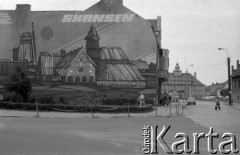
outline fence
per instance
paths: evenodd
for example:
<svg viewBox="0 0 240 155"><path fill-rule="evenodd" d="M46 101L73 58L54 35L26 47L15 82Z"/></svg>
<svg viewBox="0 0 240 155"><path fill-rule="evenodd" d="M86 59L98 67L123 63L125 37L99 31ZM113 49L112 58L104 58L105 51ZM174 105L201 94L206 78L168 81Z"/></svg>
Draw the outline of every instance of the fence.
<svg viewBox="0 0 240 155"><path fill-rule="evenodd" d="M4 109L4 110L8 109L14 110L7 114L12 114L14 117L14 112L19 114L20 113L25 116L27 115L23 113L28 113L29 116L46 117L51 117L51 113L55 117L59 116L64 117L64 116L69 117L94 117L92 118L99 117L141 117L164 116L168 117L182 115L185 107L187 107L183 104L178 102L174 102L167 106L158 106L158 107L151 105L145 105L141 106L137 105L132 105L126 104L128 105L115 106L93 105L84 105L86 106L79 105L75 105L53 104L42 104L37 102L33 103L22 103L4 102L0 102L0 109Z"/></svg>

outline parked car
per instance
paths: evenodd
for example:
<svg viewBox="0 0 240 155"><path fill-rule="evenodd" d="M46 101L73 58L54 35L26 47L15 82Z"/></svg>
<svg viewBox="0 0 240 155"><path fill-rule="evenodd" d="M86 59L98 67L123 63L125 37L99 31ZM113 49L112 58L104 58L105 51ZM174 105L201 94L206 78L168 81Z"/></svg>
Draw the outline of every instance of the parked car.
<svg viewBox="0 0 240 155"><path fill-rule="evenodd" d="M229 99L229 96L226 96L222 99Z"/></svg>
<svg viewBox="0 0 240 155"><path fill-rule="evenodd" d="M172 102L178 102L178 101L180 97L181 96L175 96L172 98Z"/></svg>
<svg viewBox="0 0 240 155"><path fill-rule="evenodd" d="M192 105L196 105L196 101L194 97L188 97L187 101L187 105L194 104Z"/></svg>

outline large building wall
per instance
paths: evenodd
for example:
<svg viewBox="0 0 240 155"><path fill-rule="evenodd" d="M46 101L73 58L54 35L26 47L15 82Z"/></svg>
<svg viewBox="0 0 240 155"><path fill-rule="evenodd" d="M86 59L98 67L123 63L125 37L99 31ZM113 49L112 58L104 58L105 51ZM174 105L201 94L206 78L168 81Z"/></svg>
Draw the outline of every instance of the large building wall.
<svg viewBox="0 0 240 155"><path fill-rule="evenodd" d="M232 68L232 98L233 102L237 102L240 103L240 67L239 60L237 60L236 69L234 69L233 65Z"/></svg>
<svg viewBox="0 0 240 155"><path fill-rule="evenodd" d="M149 22L122 5L122 0L112 0L111 6L106 4L105 0L101 0L101 1L92 6L84 11L31 11L31 5L17 5L16 10L0 10L0 58L8 58L12 56L12 52L11 50L19 45L20 34L27 31L31 32L31 21L34 21L35 29L37 53L44 52L59 52L60 49L71 50L86 43L84 39L91 25L94 24L98 32L101 39L100 42L100 46L121 46L131 60L151 51L154 52L156 45L154 36ZM99 16L104 18L97 21L92 21L94 17ZM84 14L90 17L82 16Z"/></svg>

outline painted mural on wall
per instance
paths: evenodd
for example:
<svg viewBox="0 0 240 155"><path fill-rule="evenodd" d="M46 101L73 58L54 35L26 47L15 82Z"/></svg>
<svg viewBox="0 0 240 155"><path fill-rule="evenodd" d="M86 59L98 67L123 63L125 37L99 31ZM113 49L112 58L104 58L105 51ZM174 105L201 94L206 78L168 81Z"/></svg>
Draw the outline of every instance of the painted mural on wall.
<svg viewBox="0 0 240 155"><path fill-rule="evenodd" d="M0 79L1 85L4 85L4 79L9 79L10 75L17 74L17 70L25 73L27 77L31 79L33 86L33 90L43 93L45 89L48 91L94 91L106 89L133 89L137 92L143 89L154 88L157 86L152 83L152 79L156 79L156 70L149 65L153 61L155 64L156 52L162 51L164 59L159 59L161 64L164 64L164 69L168 72L168 57L169 51L165 49L160 51L156 51L156 39L152 30L152 26L157 30L159 24L157 20L146 20L133 12L124 6L122 0L113 0L109 1L101 0L97 3L84 11L31 11L31 5L17 5L17 8L10 13L6 10L0 10L0 13L4 12L4 17L0 16L1 21L0 26L2 33L0 37L0 55L2 59L0 62ZM7 21L11 26L5 27L2 21ZM11 36L7 32L11 32Z"/></svg>

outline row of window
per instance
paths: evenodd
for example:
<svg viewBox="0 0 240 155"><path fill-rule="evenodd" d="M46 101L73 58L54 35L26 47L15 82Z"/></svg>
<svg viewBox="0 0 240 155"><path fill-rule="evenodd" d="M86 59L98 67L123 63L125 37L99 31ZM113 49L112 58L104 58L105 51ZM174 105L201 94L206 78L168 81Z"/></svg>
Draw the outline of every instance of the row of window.
<svg viewBox="0 0 240 155"><path fill-rule="evenodd" d="M163 84L186 84L184 85L188 84L188 85L192 84L193 86L193 84L196 85L197 85L197 82L189 81L185 82L187 81L168 81Z"/></svg>
<svg viewBox="0 0 240 155"><path fill-rule="evenodd" d="M233 84L232 84L234 88L240 88L240 79L234 79L233 82Z"/></svg>
<svg viewBox="0 0 240 155"><path fill-rule="evenodd" d="M88 77L84 76L82 78L78 76L75 77L69 76L68 75L66 79L66 76L61 76L61 81L65 82L74 83L72 82L79 83L89 83L87 82L92 83L94 83L94 77L92 76Z"/></svg>
<svg viewBox="0 0 240 155"><path fill-rule="evenodd" d="M198 90L203 90L203 88L202 87L192 86L165 86L167 85L163 86L163 88L167 89L176 90L184 90L187 89L196 90L200 91Z"/></svg>

